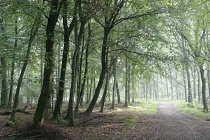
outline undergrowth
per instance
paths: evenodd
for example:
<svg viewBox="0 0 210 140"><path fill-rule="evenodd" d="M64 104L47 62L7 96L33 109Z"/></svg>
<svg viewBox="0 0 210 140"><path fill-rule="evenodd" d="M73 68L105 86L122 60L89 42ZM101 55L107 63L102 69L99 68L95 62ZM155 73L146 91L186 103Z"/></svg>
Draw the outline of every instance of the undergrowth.
<svg viewBox="0 0 210 140"><path fill-rule="evenodd" d="M184 101L173 101L175 108L180 111L186 114L191 115L197 118L201 119L205 119L209 120L210 118L210 113L208 113L204 112L202 106L203 108L202 104L199 103L194 101L193 103L188 103Z"/></svg>

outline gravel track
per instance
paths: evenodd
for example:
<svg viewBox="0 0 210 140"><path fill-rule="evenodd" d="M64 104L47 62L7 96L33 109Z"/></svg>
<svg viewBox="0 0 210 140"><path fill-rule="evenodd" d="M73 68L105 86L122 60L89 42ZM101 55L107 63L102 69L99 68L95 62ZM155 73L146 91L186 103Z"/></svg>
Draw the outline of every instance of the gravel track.
<svg viewBox="0 0 210 140"><path fill-rule="evenodd" d="M172 103L164 102L160 102L158 108L156 116L160 121L160 125L155 138L153 139L158 140L210 140L210 122L204 120L198 119L196 119L192 117L181 113L175 109Z"/></svg>

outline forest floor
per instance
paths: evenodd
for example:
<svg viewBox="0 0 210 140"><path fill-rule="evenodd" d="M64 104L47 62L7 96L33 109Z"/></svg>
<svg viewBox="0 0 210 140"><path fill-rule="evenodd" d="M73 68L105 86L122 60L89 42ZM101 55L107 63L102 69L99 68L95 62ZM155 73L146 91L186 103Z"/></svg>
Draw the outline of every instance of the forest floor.
<svg viewBox="0 0 210 140"><path fill-rule="evenodd" d="M108 109L103 113L99 113L99 110L96 109L91 115L87 115L81 114L77 116L77 126L73 127L69 127L67 122L58 123L51 121L46 121L40 130L36 130L31 128L31 124L33 117L33 111L35 110L27 110L32 113L32 114L18 113L17 114L18 121L17 125L13 127L4 125L8 122L10 115L0 115L0 139L11 139L11 140L15 139L25 140L23 139L38 140L99 140L113 140L117 139L122 140L210 140L210 122L204 120L196 119L190 116L183 114L179 112L174 108L172 103L160 102L157 111L156 115L145 115L140 111L129 111L125 109L120 110L112 110ZM6 111L1 109L0 112Z"/></svg>
<svg viewBox="0 0 210 140"><path fill-rule="evenodd" d="M106 140L117 139L121 140L128 139L132 139L141 140L154 138L158 127L158 120L154 118L150 115L144 115L141 111L135 110L130 110L123 107L123 104L117 106L118 109L105 109L104 113L100 113L97 107L91 115L79 114L76 118L77 125L74 127L69 127L67 120L60 123L51 121L47 119L41 129L37 130L33 129L31 126L33 118L34 109L27 109L27 112L30 112L32 114L28 114L17 112L16 115L18 119L17 125L13 127L4 125L9 121L10 115L1 115L7 110L1 109L0 112L0 139L12 139L10 140L17 139L22 140L27 139L34 140L32 139L39 140L73 140L97 140L95 139ZM134 103L132 107L139 106L139 102L135 104Z"/></svg>

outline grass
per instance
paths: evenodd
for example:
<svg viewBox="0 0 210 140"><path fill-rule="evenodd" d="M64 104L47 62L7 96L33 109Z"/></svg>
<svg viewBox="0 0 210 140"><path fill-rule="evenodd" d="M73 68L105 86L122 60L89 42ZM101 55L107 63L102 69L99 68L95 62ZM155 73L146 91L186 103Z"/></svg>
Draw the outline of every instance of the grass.
<svg viewBox="0 0 210 140"><path fill-rule="evenodd" d="M199 119L210 119L210 113L203 112L202 107L203 106L199 103L196 103L196 102L193 104L186 103L185 101L173 101L175 108L180 111L186 114L191 115Z"/></svg>
<svg viewBox="0 0 210 140"><path fill-rule="evenodd" d="M143 103L142 110L143 108L142 113L147 115L156 114L157 110L158 103L156 102L148 101L144 101Z"/></svg>
<svg viewBox="0 0 210 140"><path fill-rule="evenodd" d="M141 115L141 114L145 115L152 114L156 114L157 110L158 103L156 102L141 100L140 101L133 103L129 106L127 107L116 107L114 112L113 113L117 114L121 114L121 112L126 112L130 115L123 118L107 119L103 120L104 122L108 121L115 122L113 121L119 122L117 121L124 122L124 124L123 125L129 129L134 129L135 127L136 122L137 124L137 115Z"/></svg>
<svg viewBox="0 0 210 140"><path fill-rule="evenodd" d="M127 123L126 123L123 125L129 129L134 129L136 127L134 125Z"/></svg>
<svg viewBox="0 0 210 140"><path fill-rule="evenodd" d="M137 120L136 122L136 117L134 116L130 116L132 117L127 117L122 119L123 122L131 123L132 124L136 124Z"/></svg>
<svg viewBox="0 0 210 140"><path fill-rule="evenodd" d="M117 110L117 112L126 111L131 113L132 114L136 114L134 113L141 112L143 114L148 115L152 114L156 114L157 110L158 103L157 102L142 100L141 100L137 102L132 104L133 105L128 106L128 108L118 108L120 107L116 108Z"/></svg>

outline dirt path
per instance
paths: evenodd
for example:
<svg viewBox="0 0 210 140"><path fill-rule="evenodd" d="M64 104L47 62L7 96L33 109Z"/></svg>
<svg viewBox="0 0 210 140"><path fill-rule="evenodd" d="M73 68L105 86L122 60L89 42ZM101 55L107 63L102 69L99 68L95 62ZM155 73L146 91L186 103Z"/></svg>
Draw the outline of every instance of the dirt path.
<svg viewBox="0 0 210 140"><path fill-rule="evenodd" d="M160 121L160 126L155 138L155 140L210 140L210 122L204 120L196 119L190 116L185 115L179 112L174 108L172 103L162 102L160 102L158 107L157 116L156 116Z"/></svg>

